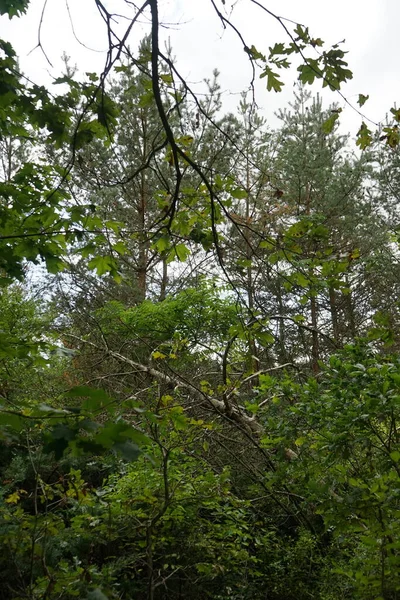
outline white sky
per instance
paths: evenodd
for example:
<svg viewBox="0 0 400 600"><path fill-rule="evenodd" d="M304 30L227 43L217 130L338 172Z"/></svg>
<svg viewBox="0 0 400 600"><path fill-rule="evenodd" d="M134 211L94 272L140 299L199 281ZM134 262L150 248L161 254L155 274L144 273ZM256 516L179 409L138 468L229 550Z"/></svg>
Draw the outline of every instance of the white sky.
<svg viewBox="0 0 400 600"><path fill-rule="evenodd" d="M370 99L362 109L365 115L375 121L382 120L387 112L400 96L400 79L399 75L400 39L398 31L400 20L400 0L337 0L329 2L318 0L263 0L266 7L280 15L307 25L312 36L319 37L331 45L345 38L349 64L355 78L341 90L355 106L359 93L370 94ZM241 43L231 31L223 31L210 0L160 0L160 16L164 22L173 24L162 32L165 39L170 38L179 71L198 88L203 78L210 77L214 67L221 71L221 83L227 109L233 110L238 101L240 91L247 87L252 74ZM49 75L58 76L61 68L60 56L65 50L82 72L101 70L104 63L105 53L87 51L75 41L72 32L65 0L48 0L42 27L42 44L54 68L50 67L39 48L28 54L37 44L38 26L44 0L32 0L27 16L9 21L7 16L0 18L0 36L12 42L19 55L22 69L35 82L48 84L51 80ZM237 0L232 19L250 47L253 43L263 54L277 41L286 41L286 34L274 20L251 4L250 0ZM96 10L94 0L67 0L78 38L91 48L104 51L107 46L106 29ZM266 92L264 80L257 82L257 101L270 123L275 125L274 112L288 103L292 96L293 74L284 71L283 76L287 83L284 93ZM354 136L361 122L361 117L347 107L342 117L343 128ZM143 19L140 24L134 26L130 41L132 48L149 29ZM105 4L115 12L129 16L129 6L122 0L109 0ZM343 101L334 94L324 91L326 103L336 101L343 106ZM318 84L312 87L315 93L321 89ZM225 7L231 6L232 0L226 0ZM215 0L217 5L223 9L221 0ZM126 26L127 21L121 20L121 25Z"/></svg>

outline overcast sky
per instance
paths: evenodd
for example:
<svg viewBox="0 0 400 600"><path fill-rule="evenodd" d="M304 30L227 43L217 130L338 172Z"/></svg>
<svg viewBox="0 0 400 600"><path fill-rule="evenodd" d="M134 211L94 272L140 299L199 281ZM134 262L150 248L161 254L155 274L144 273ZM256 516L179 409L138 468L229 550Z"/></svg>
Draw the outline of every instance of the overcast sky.
<svg viewBox="0 0 400 600"><path fill-rule="evenodd" d="M400 97L399 59L400 55L400 37L398 31L400 20L400 0L336 0L332 2L317 0L265 0L265 6L279 15L307 25L312 35L332 44L344 39L349 63L355 78L342 89L345 97L355 105L359 93L370 94L370 99L362 109L373 121L381 121L389 109ZM1 37L11 41L19 54L22 68L29 77L39 83L50 83L50 75L58 76L61 68L60 58L64 50L83 72L101 70L104 63L107 44L106 29L95 7L93 0L48 0L43 21L41 35L43 47L53 65L49 65L39 48L28 54L37 44L38 28L44 0L32 0L27 15L19 19L0 18ZM221 82L227 109L232 110L239 100L239 92L249 86L251 71L241 43L231 31L224 31L209 0L160 0L160 16L165 24L162 34L165 40L170 39L180 72L199 90L202 79L210 76L215 67L221 72ZM277 41L286 41L285 33L276 21L258 9L248 0L236 0L231 20L240 30L249 46L253 44L264 54ZM276 122L273 115L278 108L284 106L292 98L293 78L290 73L283 72L287 83L285 93L267 92L262 79L257 86L257 102L272 125ZM347 107L342 117L343 127L354 136L360 124L361 117ZM133 28L130 43L133 48L148 30L147 18ZM122 0L108 0L105 4L115 12L129 16L131 8ZM332 93L324 92L325 103L336 101L343 106L343 101ZM78 39L95 51L88 50L79 45L72 32L69 13ZM127 27L127 21L121 18L120 27ZM315 84L312 91L319 92L320 86ZM229 7L233 0L226 0L225 7ZM222 8L222 0L216 0L216 4Z"/></svg>

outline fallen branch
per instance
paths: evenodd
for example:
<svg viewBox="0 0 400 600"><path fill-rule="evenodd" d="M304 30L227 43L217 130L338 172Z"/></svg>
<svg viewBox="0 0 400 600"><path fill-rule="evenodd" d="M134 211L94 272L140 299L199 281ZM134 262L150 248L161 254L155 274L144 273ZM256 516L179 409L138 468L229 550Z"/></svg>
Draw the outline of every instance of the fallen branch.
<svg viewBox="0 0 400 600"><path fill-rule="evenodd" d="M73 339L102 351L107 355L134 368L138 371L145 373L153 377L158 381L174 387L178 387L185 390L202 404L207 403L212 406L219 415L227 417L258 437L264 430L261 424L253 417L241 412L234 406L229 405L228 410L225 402L214 397L199 389L194 385L180 377L178 374L168 375L161 371L150 366L139 363L123 355L108 348L100 348L94 343L71 334L65 334Z"/></svg>

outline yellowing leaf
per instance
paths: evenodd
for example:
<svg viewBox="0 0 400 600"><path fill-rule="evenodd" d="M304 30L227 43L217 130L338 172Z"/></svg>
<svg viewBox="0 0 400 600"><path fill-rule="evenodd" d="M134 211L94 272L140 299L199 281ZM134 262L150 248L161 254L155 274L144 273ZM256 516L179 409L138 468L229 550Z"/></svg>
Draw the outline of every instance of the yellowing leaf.
<svg viewBox="0 0 400 600"><path fill-rule="evenodd" d="M173 78L171 74L170 73L166 73L164 74L160 74L160 78L164 83L168 84L172 84L173 82Z"/></svg>
<svg viewBox="0 0 400 600"><path fill-rule="evenodd" d="M306 439L306 437L300 437L295 440L295 442L296 446L300 447L301 446L305 443Z"/></svg>
<svg viewBox="0 0 400 600"><path fill-rule="evenodd" d="M19 489L8 496L5 500L6 503L11 504L17 504L20 499L22 494L26 494L27 493L25 490L21 489Z"/></svg>
<svg viewBox="0 0 400 600"><path fill-rule="evenodd" d="M339 116L338 112L335 112L326 120L322 123L321 130L322 128L323 133L328 134L332 132L337 121L339 117Z"/></svg>
<svg viewBox="0 0 400 600"><path fill-rule="evenodd" d="M362 150L366 148L371 145L372 141L372 133L371 131L364 122L363 122L357 134L357 139L356 143Z"/></svg>

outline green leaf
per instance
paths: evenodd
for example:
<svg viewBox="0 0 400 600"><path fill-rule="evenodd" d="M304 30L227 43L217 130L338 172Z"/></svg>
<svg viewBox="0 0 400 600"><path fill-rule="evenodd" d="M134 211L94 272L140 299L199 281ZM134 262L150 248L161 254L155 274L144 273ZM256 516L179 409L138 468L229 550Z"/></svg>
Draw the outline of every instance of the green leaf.
<svg viewBox="0 0 400 600"><path fill-rule="evenodd" d="M74 439L75 435L76 435L76 431L73 429L64 424L58 424L52 429L51 433L51 437L54 439L63 439L70 440Z"/></svg>
<svg viewBox="0 0 400 600"><path fill-rule="evenodd" d="M103 93L99 97L96 109L98 123L104 128L106 135L109 135L111 127L115 126L117 122L116 118L118 114L118 110L117 106L110 97ZM97 74L88 74L91 80L95 82L98 78ZM100 131L97 130L97 133L100 134Z"/></svg>
<svg viewBox="0 0 400 600"><path fill-rule="evenodd" d="M395 108L391 108L390 111L392 114L394 118L397 122L400 122L400 109Z"/></svg>
<svg viewBox="0 0 400 600"><path fill-rule="evenodd" d="M87 128L85 128L80 130L75 134L73 142L73 145L75 149L80 149L91 142L94 138L94 133L91 129Z"/></svg>
<svg viewBox="0 0 400 600"><path fill-rule="evenodd" d="M394 127L387 127L383 128L384 135L379 139L381 140L385 140L388 145L393 149L397 147L399 145L400 139L400 135L399 130L397 125L392 126Z"/></svg>
<svg viewBox="0 0 400 600"><path fill-rule="evenodd" d="M293 320L296 323L300 324L305 322L306 320L306 318L302 315L294 315Z"/></svg>
<svg viewBox="0 0 400 600"><path fill-rule="evenodd" d="M20 416L16 414L13 414L9 412L0 410L0 428L4 427L8 427L17 432L21 431L23 427L23 415Z"/></svg>
<svg viewBox="0 0 400 600"><path fill-rule="evenodd" d="M115 66L114 70L118 73L129 73L129 66L127 65L117 65L119 66Z"/></svg>
<svg viewBox="0 0 400 600"><path fill-rule="evenodd" d="M304 275L303 273L299 272L295 274L294 278L299 286L303 288L307 288L310 286L310 282L309 278Z"/></svg>
<svg viewBox="0 0 400 600"><path fill-rule="evenodd" d="M369 98L369 95L358 94L358 100L357 102L361 108L364 105Z"/></svg>
<svg viewBox="0 0 400 600"><path fill-rule="evenodd" d="M357 134L357 138L356 143L360 148L362 150L363 150L372 144L372 133L371 131L363 121L362 124Z"/></svg>
<svg viewBox="0 0 400 600"><path fill-rule="evenodd" d="M113 244L113 250L117 252L117 253L121 255L125 255L128 251L128 250L124 242L120 241L116 242L118 243Z"/></svg>
<svg viewBox="0 0 400 600"><path fill-rule="evenodd" d="M105 448L112 448L114 444L127 442L125 441L130 440L137 444L146 445L150 444L150 440L147 436L124 421L120 420L117 422L110 421L104 424L104 425L94 439L96 443L100 444Z"/></svg>
<svg viewBox="0 0 400 600"><path fill-rule="evenodd" d="M187 430L188 426L188 421L187 417L183 414L183 409L179 406L180 407L175 407L171 409L169 416L174 426L178 431L182 431Z"/></svg>
<svg viewBox="0 0 400 600"><path fill-rule="evenodd" d="M299 75L299 79L303 84L307 84L312 85L316 78L322 78L322 73L320 69L317 61L312 59L308 59L306 64L301 65L298 67Z"/></svg>
<svg viewBox="0 0 400 600"><path fill-rule="evenodd" d="M51 431L46 434L47 441L43 449L45 453L49 453L54 452L56 460L60 459L68 448L70 443L75 439L77 433L76 429L69 427L65 424L57 424Z"/></svg>
<svg viewBox="0 0 400 600"><path fill-rule="evenodd" d="M20 16L26 12L29 5L29 0L0 0L0 15L8 14L10 19L15 16Z"/></svg>
<svg viewBox="0 0 400 600"><path fill-rule="evenodd" d="M274 46L269 48L269 56L271 57L275 55L281 55L286 53L288 51L287 50L286 46L282 43L275 43L275 45Z"/></svg>
<svg viewBox="0 0 400 600"><path fill-rule="evenodd" d="M333 91L339 90L341 88L341 84L345 82L353 77L353 73L347 68L348 64L343 59L345 52L337 47L339 45L335 45L332 49L327 52L324 52L322 56L322 61L324 65L323 72L323 87L328 87Z"/></svg>
<svg viewBox="0 0 400 600"><path fill-rule="evenodd" d="M136 461L139 456L141 452L137 445L134 444L128 440L124 442L118 442L114 444L113 449L122 455L122 457L128 461Z"/></svg>
<svg viewBox="0 0 400 600"><path fill-rule="evenodd" d="M153 105L154 101L154 96L152 91L148 91L141 96L137 105L141 108L147 108Z"/></svg>
<svg viewBox="0 0 400 600"><path fill-rule="evenodd" d="M400 461L400 452L396 450L390 453L390 456L393 461L397 463L398 462Z"/></svg>
<svg viewBox="0 0 400 600"><path fill-rule="evenodd" d="M76 251L84 258L88 258L90 255L95 253L97 249L97 246L93 243L91 243L81 248Z"/></svg>
<svg viewBox="0 0 400 600"><path fill-rule="evenodd" d="M280 92L283 86L283 82L279 78L279 74L273 71L271 67L267 65L264 69L259 78L267 78L267 90L269 91L273 90L276 92Z"/></svg>
<svg viewBox="0 0 400 600"><path fill-rule="evenodd" d="M167 74L160 74L159 76L162 81L167 84L170 85L173 83L173 78L171 74L169 73L165 73Z"/></svg>
<svg viewBox="0 0 400 600"><path fill-rule="evenodd" d="M241 188L235 188L230 192L232 197L236 199L246 199L248 195L247 191Z"/></svg>
<svg viewBox="0 0 400 600"><path fill-rule="evenodd" d="M300 24L297 24L295 30L294 28L294 33L298 36L297 39L302 41L308 44L310 40L309 31L308 27L304 27Z"/></svg>
<svg viewBox="0 0 400 600"><path fill-rule="evenodd" d="M320 38L312 38L310 41L311 46L315 48L316 47L321 47L324 45L324 41Z"/></svg>
<svg viewBox="0 0 400 600"><path fill-rule="evenodd" d="M266 346L274 343L275 342L275 338L274 337L270 332L265 331L263 332L257 332L255 336L257 340L260 343L264 346Z"/></svg>
<svg viewBox="0 0 400 600"><path fill-rule="evenodd" d="M116 270L116 264L114 259L110 256L97 256L90 260L88 264L89 269L96 269L98 275L103 275L108 272L112 272L112 271Z"/></svg>
<svg viewBox="0 0 400 600"><path fill-rule="evenodd" d="M161 253L165 252L169 247L170 245L170 238L166 236L163 236L158 239L157 240L154 245L157 251Z"/></svg>
<svg viewBox="0 0 400 600"><path fill-rule="evenodd" d="M250 48L246 46L244 48L245 52L254 60L260 60L265 61L266 59L264 55L256 49L254 45L253 44Z"/></svg>
<svg viewBox="0 0 400 600"><path fill-rule="evenodd" d="M97 389L86 386L77 386L71 389L64 395L68 398L85 398L81 405L82 410L94 411L102 409L107 405L107 409L113 403L113 399L102 389Z"/></svg>
<svg viewBox="0 0 400 600"><path fill-rule="evenodd" d="M11 278L5 277L1 277L0 275L0 288L4 287L8 287L13 281L13 279Z"/></svg>
<svg viewBox="0 0 400 600"><path fill-rule="evenodd" d="M181 243L177 244L174 248L176 256L180 262L184 262L188 257L190 255L190 251L185 244Z"/></svg>
<svg viewBox="0 0 400 600"><path fill-rule="evenodd" d="M339 118L339 112L334 112L328 119L323 122L321 128L324 134L330 134L333 130L335 125Z"/></svg>

